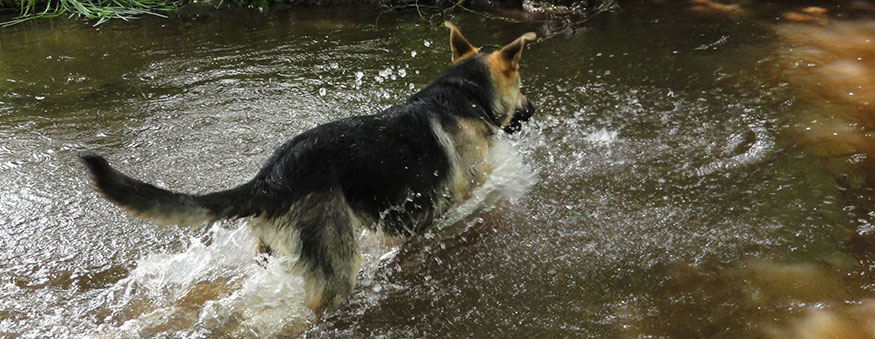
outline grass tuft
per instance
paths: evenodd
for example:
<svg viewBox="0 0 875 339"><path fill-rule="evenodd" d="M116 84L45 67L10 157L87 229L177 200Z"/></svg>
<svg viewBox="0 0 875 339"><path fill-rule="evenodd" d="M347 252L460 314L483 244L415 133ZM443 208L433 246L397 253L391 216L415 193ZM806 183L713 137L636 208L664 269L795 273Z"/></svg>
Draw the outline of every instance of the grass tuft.
<svg viewBox="0 0 875 339"><path fill-rule="evenodd" d="M45 1L29 0L0 0L0 7L19 8L20 15L9 21L0 23L0 27L6 27L34 19L55 17L65 15L71 17L77 16L96 21L95 26L99 25L111 19L130 20L142 15L152 15L165 17L164 13L175 11L182 4L184 0L49 0Z"/></svg>

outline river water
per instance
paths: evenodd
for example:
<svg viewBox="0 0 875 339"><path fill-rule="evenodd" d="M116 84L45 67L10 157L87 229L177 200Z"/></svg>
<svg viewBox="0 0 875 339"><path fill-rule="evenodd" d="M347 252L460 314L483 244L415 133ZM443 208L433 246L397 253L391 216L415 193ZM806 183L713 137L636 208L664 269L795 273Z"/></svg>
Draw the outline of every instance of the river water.
<svg viewBox="0 0 875 339"><path fill-rule="evenodd" d="M375 113L421 89L451 63L446 29L427 26L415 13L389 14L347 9L306 9L261 13L245 10L227 10L169 19L149 18L92 26L72 20L40 20L2 29L0 48L0 337L385 337L519 337L797 337L801 335L875 335L869 321L875 314L875 218L872 170L873 84L875 28L865 9L831 16L825 22L789 23L791 8L731 9L700 5L628 4L618 13L600 15L580 30L530 45L521 60L524 91L539 111L519 134L501 136L495 159L501 165L472 201L455 209L437 229L402 245L365 233L360 238L364 260L357 290L339 311L318 322L304 305L301 279L284 270L284 258L256 258L255 241L242 220L184 229L131 218L92 191L77 153L95 151L128 174L177 191L203 193L247 182L275 147L308 128L343 117ZM474 45L505 44L528 30L548 34L550 23L514 24L465 15L452 18Z"/></svg>

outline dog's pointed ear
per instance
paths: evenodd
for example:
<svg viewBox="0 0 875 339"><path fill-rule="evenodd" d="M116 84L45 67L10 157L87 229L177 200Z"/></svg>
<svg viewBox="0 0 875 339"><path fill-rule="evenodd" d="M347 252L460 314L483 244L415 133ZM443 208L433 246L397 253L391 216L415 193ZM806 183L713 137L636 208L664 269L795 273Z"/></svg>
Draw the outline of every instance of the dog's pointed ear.
<svg viewBox="0 0 875 339"><path fill-rule="evenodd" d="M502 60L506 62L511 69L516 70L519 68L519 61L526 41L534 41L537 37L534 32L529 32L524 34L512 42L505 46L499 51Z"/></svg>
<svg viewBox="0 0 875 339"><path fill-rule="evenodd" d="M478 49L469 43L454 24L448 21L444 22L445 27L450 28L450 44L453 52L452 61L455 63L471 55L478 53Z"/></svg>

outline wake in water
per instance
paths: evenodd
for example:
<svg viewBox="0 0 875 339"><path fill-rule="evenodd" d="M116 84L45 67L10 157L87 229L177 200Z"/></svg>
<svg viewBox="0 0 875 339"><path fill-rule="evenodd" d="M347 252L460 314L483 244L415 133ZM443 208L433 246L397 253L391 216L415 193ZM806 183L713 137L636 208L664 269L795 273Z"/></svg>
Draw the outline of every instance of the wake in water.
<svg viewBox="0 0 875 339"><path fill-rule="evenodd" d="M299 335L315 320L313 314L305 305L304 279L288 271L293 263L290 258L257 256L256 239L244 222L238 222L231 228L216 222L209 230L209 241L193 238L185 251L174 254L153 254L140 261L130 275L102 292L99 313L107 313L92 335L96 337L210 337L217 336L240 337L270 337ZM478 210L489 210L501 201L518 199L528 192L536 181L535 173L523 161L513 140L506 136L497 138L489 156L493 171L484 185L476 189L469 200L450 209L435 225L430 234L449 232L455 235L471 226L461 221ZM369 304L378 304L383 287L374 283L373 278L379 267L392 261L400 245L385 242L384 235L364 230L358 238L362 261L358 279L360 283L355 293ZM462 223L461 229L450 227ZM389 286L400 290L404 286Z"/></svg>

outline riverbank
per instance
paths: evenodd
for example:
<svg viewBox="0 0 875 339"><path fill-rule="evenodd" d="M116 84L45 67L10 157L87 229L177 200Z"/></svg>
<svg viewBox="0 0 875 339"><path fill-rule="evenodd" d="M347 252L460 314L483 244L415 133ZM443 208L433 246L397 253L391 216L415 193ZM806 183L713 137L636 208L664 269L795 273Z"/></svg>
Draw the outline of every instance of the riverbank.
<svg viewBox="0 0 875 339"><path fill-rule="evenodd" d="M617 1L609 0L545 0L541 1L521 0L500 0L496 1L474 0L210 0L206 1L190 0L98 0L92 1L70 0L38 0L26 1L0 0L0 12L15 13L19 14L5 19L0 15L0 26L8 26L35 19L65 16L81 18L94 21L95 26L112 19L128 20L145 15L167 17L190 12L200 12L230 8L248 8L261 11L269 9L286 9L298 7L314 7L353 6L389 12L398 11L415 11L425 20L454 11L464 11L481 14L503 10L519 10L538 15L584 16L605 6L611 6Z"/></svg>

